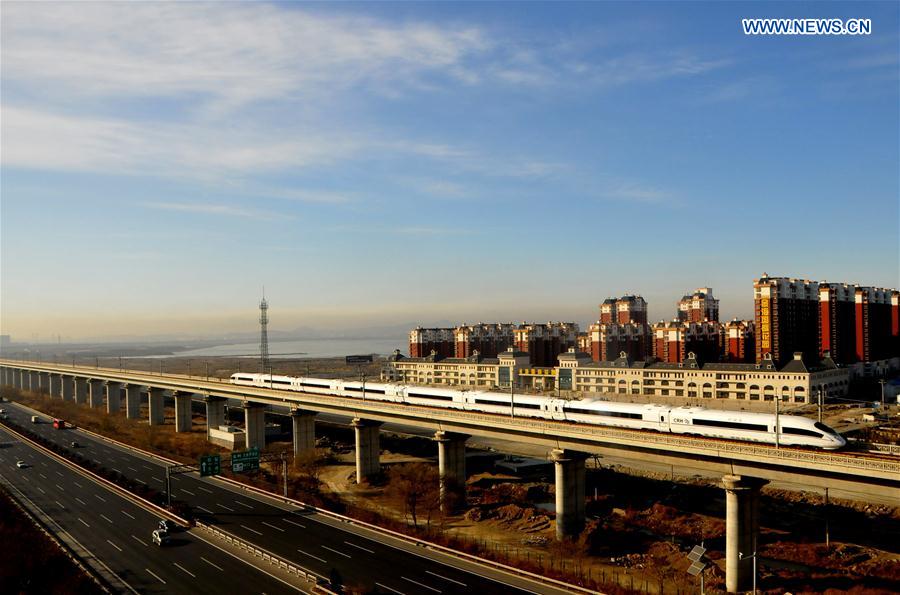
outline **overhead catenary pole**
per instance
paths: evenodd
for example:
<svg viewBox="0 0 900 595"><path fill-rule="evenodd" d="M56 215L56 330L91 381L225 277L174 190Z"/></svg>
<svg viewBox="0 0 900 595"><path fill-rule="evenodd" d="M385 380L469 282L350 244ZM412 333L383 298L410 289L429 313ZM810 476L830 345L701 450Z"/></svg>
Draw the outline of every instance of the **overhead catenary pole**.
<svg viewBox="0 0 900 595"><path fill-rule="evenodd" d="M780 396L776 394L775 399L775 447L778 448L780 447L780 422L779 418L780 412Z"/></svg>

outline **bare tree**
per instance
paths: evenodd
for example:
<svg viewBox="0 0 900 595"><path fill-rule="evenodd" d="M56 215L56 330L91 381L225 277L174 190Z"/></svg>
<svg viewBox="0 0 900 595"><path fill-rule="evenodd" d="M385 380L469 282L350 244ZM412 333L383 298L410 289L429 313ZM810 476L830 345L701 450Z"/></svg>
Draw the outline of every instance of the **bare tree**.
<svg viewBox="0 0 900 595"><path fill-rule="evenodd" d="M440 501L439 478L437 470L434 466L426 463L407 463L394 466L388 471L388 479L387 494L400 502L404 507L404 514L412 520L414 527L418 528L418 518L420 513L424 512L427 516L427 521L430 526L432 514L440 508Z"/></svg>

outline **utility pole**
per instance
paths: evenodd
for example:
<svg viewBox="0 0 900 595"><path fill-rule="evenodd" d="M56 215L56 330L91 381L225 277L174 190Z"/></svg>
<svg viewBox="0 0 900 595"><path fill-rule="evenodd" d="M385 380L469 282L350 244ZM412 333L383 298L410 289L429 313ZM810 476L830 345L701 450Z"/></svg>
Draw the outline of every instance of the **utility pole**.
<svg viewBox="0 0 900 595"><path fill-rule="evenodd" d="M510 376L509 380L510 386L510 413L511 417L515 417L514 402L514 393L513 372L513 368L510 368Z"/></svg>
<svg viewBox="0 0 900 595"><path fill-rule="evenodd" d="M775 399L775 447L778 448L780 447L780 422L779 418L780 412L780 396L776 394Z"/></svg>
<svg viewBox="0 0 900 595"><path fill-rule="evenodd" d="M209 378L209 362L207 361L205 362L206 372L206 379L208 382Z"/></svg>
<svg viewBox="0 0 900 595"><path fill-rule="evenodd" d="M283 476L283 495L286 499L288 496L288 480L287 461L284 452L282 452L281 455L282 470Z"/></svg>
<svg viewBox="0 0 900 595"><path fill-rule="evenodd" d="M122 371L122 356L120 355L118 359L119 367L119 371Z"/></svg>
<svg viewBox="0 0 900 595"><path fill-rule="evenodd" d="M823 418L823 391L822 387L818 387L818 422L822 424Z"/></svg>
<svg viewBox="0 0 900 595"><path fill-rule="evenodd" d="M362 386L362 398L365 402L366 395L365 397L365 383L366 375L363 371L361 374Z"/></svg>
<svg viewBox="0 0 900 595"><path fill-rule="evenodd" d="M879 380L879 382L881 386L881 409L883 413L885 409L885 382L886 382L884 378L883 378Z"/></svg>
<svg viewBox="0 0 900 595"><path fill-rule="evenodd" d="M830 548L830 532L828 511L829 505L829 488L827 487L823 490L825 490L824 500L825 530L825 534L826 548Z"/></svg>

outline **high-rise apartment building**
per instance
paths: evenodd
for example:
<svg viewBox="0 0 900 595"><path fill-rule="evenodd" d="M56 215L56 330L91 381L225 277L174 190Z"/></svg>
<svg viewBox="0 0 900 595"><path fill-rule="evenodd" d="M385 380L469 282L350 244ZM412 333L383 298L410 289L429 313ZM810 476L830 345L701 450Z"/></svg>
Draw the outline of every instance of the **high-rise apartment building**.
<svg viewBox="0 0 900 595"><path fill-rule="evenodd" d="M409 351L411 357L428 357L433 350L439 357L453 357L455 348L454 343L453 328L427 328L417 327L409 332Z"/></svg>
<svg viewBox="0 0 900 595"><path fill-rule="evenodd" d="M722 361L732 363L753 363L755 359L755 325L753 321L745 321L735 319L721 326L721 339Z"/></svg>
<svg viewBox="0 0 900 595"><path fill-rule="evenodd" d="M899 355L896 351L896 336L892 336L892 290L870 287L856 287L854 296L855 306L855 350L858 361L867 362L885 359Z"/></svg>
<svg viewBox="0 0 900 595"><path fill-rule="evenodd" d="M578 325L572 322L549 322L545 324L529 324L524 322L513 330L514 338L514 346L517 351L528 353L531 365L536 366L557 366L559 355L567 352L571 348L577 347Z"/></svg>
<svg viewBox="0 0 900 595"><path fill-rule="evenodd" d="M856 340L855 287L849 284L821 282L818 289L819 299L819 321L818 328L819 356L823 357L827 352L834 362L840 364L848 364L856 362Z"/></svg>
<svg viewBox="0 0 900 595"><path fill-rule="evenodd" d="M645 361L650 352L650 327L645 324L629 323L625 324L613 323L604 323L600 321L590 325L588 333L591 343L589 352L594 361L614 361L624 352L630 360Z"/></svg>
<svg viewBox="0 0 900 595"><path fill-rule="evenodd" d="M480 323L473 325L462 325L454 329L455 357L460 358L471 357L477 350L482 357L492 358L505 351L514 344L514 333L515 325L510 323Z"/></svg>
<svg viewBox="0 0 900 595"><path fill-rule="evenodd" d="M694 353L699 362L718 362L720 352L719 345L720 325L716 322L705 321L699 322L686 322L675 319L671 321L660 321L652 326L652 350L654 358L667 363L683 363L687 358L689 353Z"/></svg>
<svg viewBox="0 0 900 595"><path fill-rule="evenodd" d="M712 289L703 287L695 290L693 294L684 296L678 303L677 319L686 322L702 322L707 320L715 322L719 321L719 300L713 297Z"/></svg>
<svg viewBox="0 0 900 595"><path fill-rule="evenodd" d="M632 323L643 324L647 324L647 302L640 296L630 295L626 295L619 298L607 298L600 306L600 317L599 322L605 324L615 323L622 324Z"/></svg>
<svg viewBox="0 0 900 595"><path fill-rule="evenodd" d="M781 366L792 360L794 352L801 352L808 361L816 361L818 354L818 345L819 299L817 282L783 277L770 277L764 273L762 277L754 281L754 298L755 324L757 333L756 350L756 361L761 362L766 354L770 355L776 366Z"/></svg>

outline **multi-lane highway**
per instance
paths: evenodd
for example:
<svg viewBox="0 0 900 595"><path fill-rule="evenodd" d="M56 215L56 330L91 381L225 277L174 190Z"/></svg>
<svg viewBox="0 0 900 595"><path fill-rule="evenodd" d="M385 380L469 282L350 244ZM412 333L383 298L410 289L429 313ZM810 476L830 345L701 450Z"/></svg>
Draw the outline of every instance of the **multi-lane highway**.
<svg viewBox="0 0 900 595"><path fill-rule="evenodd" d="M173 544L162 548L152 543L151 533L157 526L160 517L77 472L49 455L15 438L12 434L0 428L0 475L18 497L24 497L55 523L53 530L66 533L91 557L105 565L105 571L113 574L120 586L142 593L232 592L235 586L248 593L285 593L297 590L262 571L242 562L186 531L173 532ZM17 461L24 461L27 466L19 469Z"/></svg>
<svg viewBox="0 0 900 595"><path fill-rule="evenodd" d="M435 552L383 534L350 525L328 516L314 513L261 496L249 495L224 482L202 478L194 474L173 476L173 496L191 506L198 517L244 540L344 586L367 589L372 592L427 595L477 592L484 593L560 593L564 591ZM31 411L12 403L4 403L11 419L66 448L74 438L78 440L80 454L123 475L162 491L165 484L165 466L161 461L98 439L77 430L55 430L44 415L45 423L30 424ZM140 534L136 526L127 530L107 522L104 528L114 532L108 539L119 547L123 537L138 545L136 538L154 528L152 520L143 524ZM9 469L10 455L4 454ZM81 501L91 502L79 493Z"/></svg>

